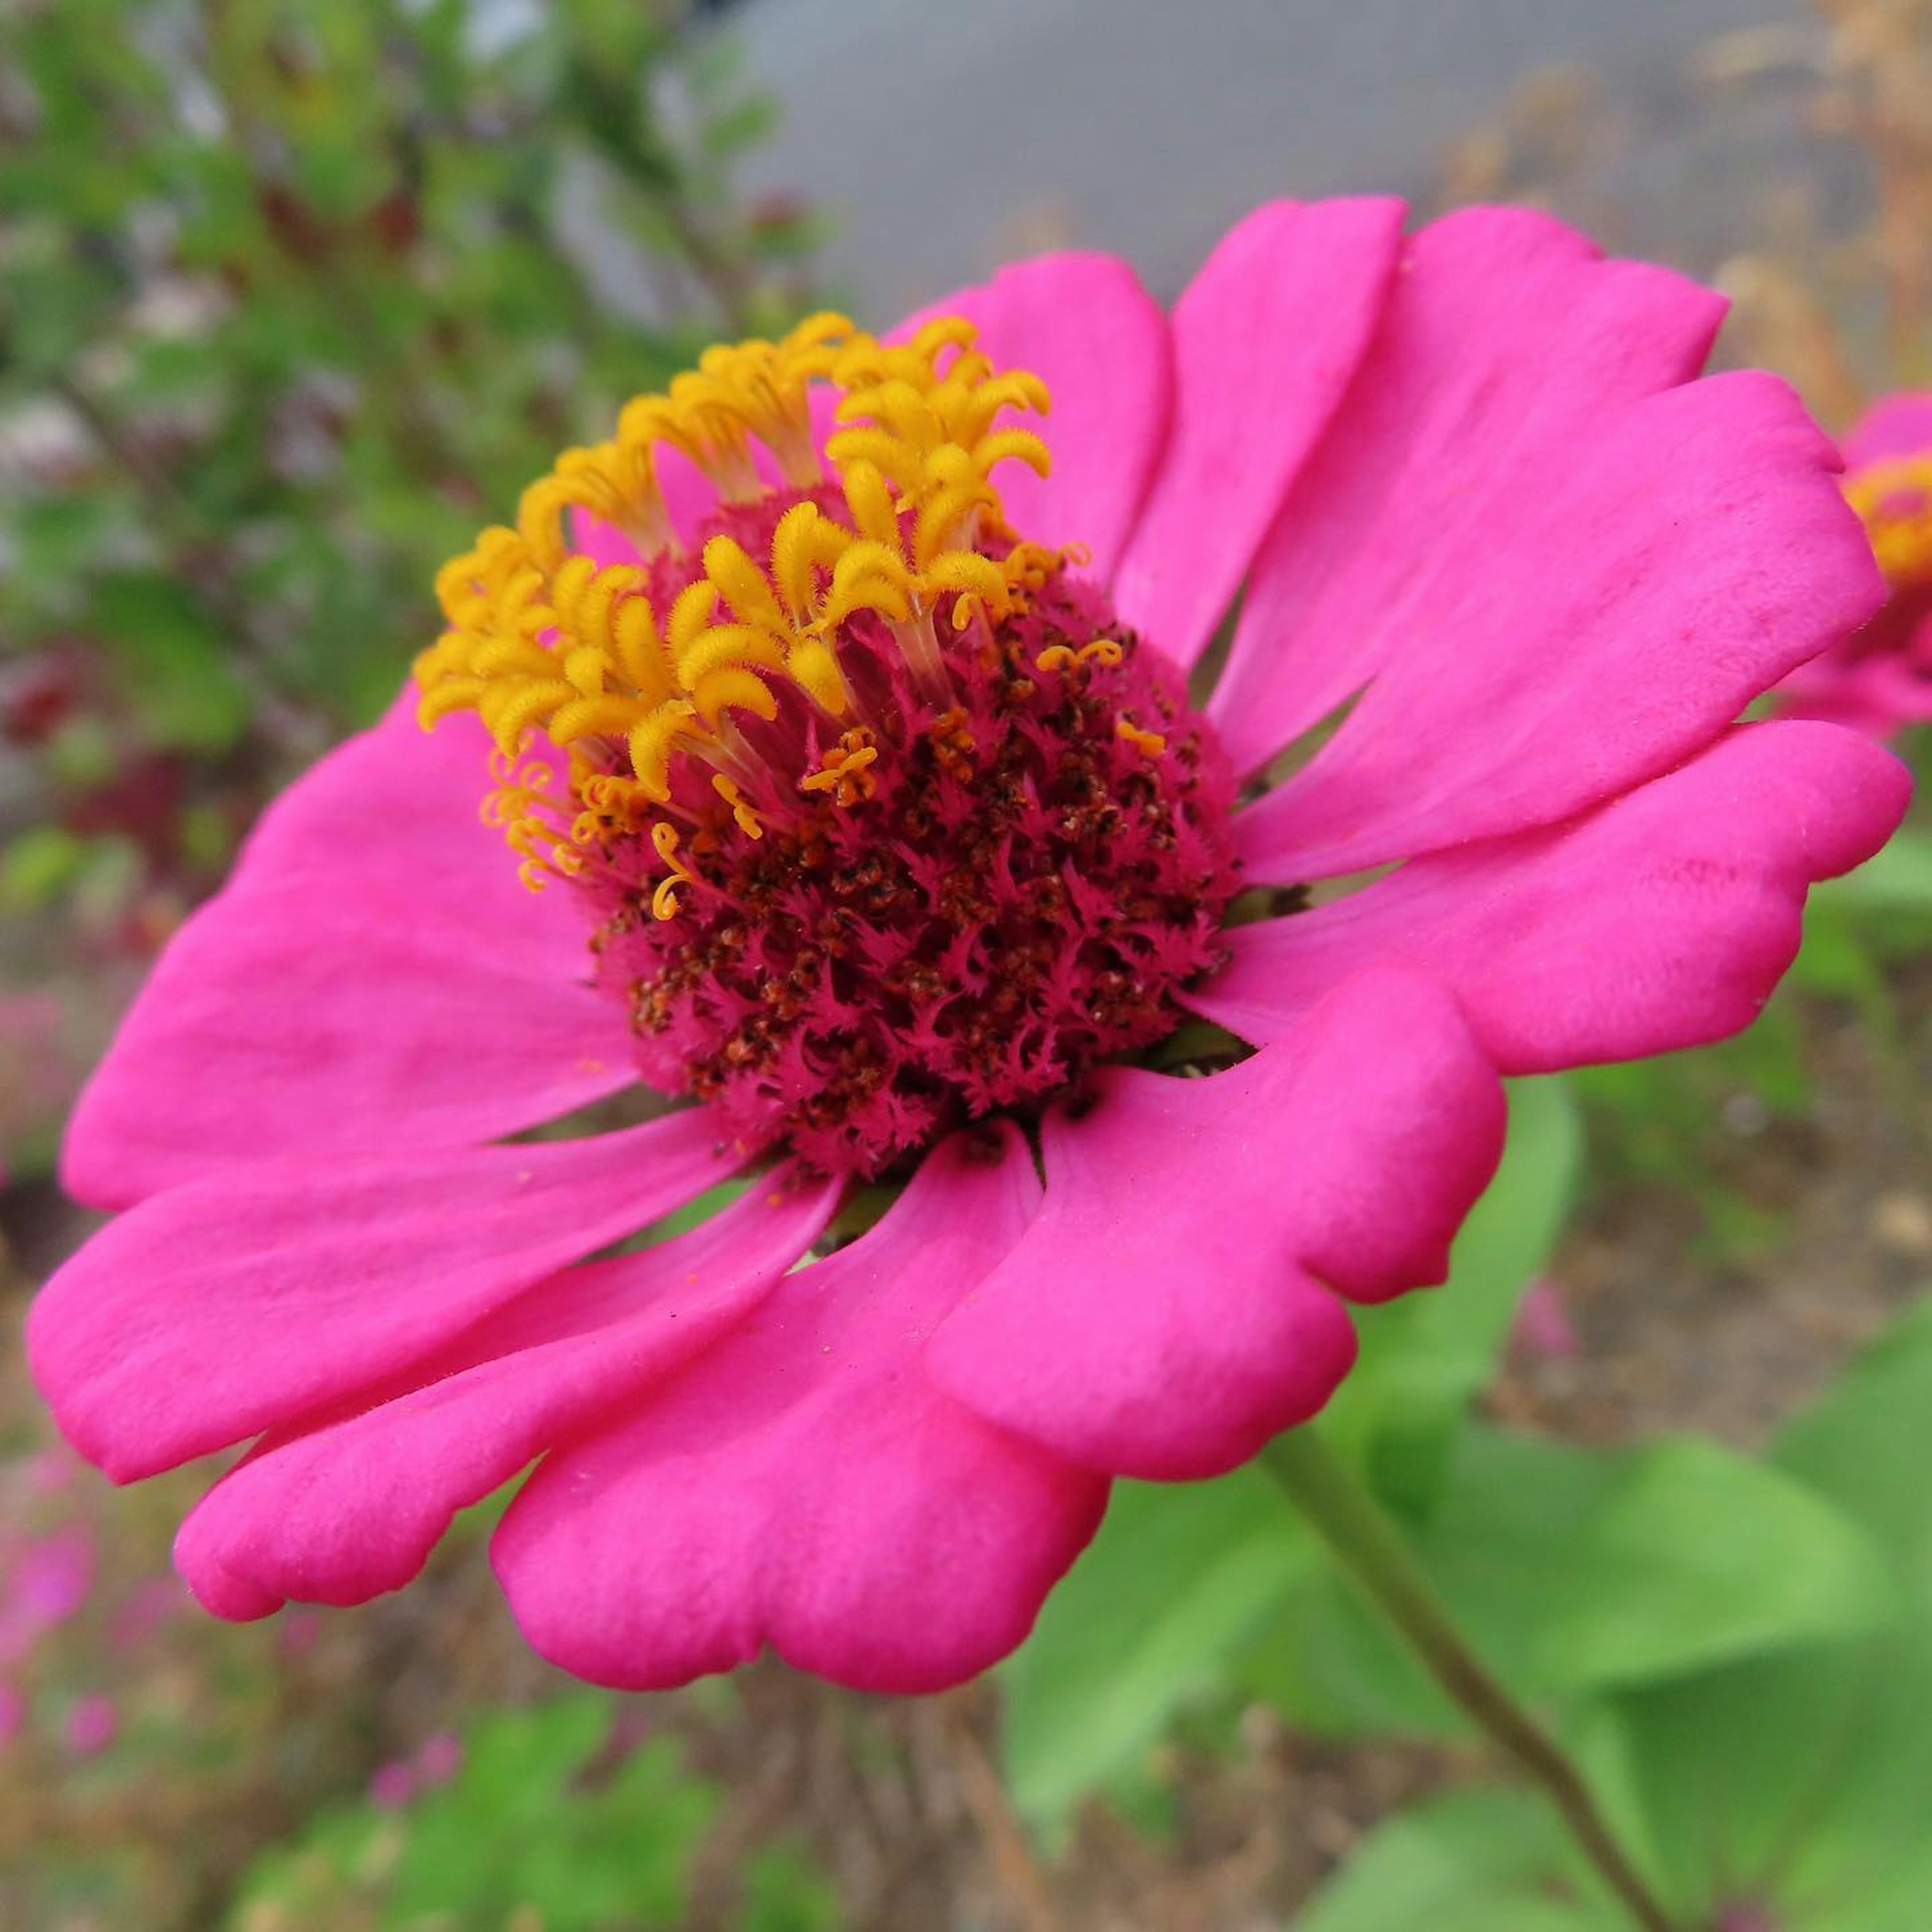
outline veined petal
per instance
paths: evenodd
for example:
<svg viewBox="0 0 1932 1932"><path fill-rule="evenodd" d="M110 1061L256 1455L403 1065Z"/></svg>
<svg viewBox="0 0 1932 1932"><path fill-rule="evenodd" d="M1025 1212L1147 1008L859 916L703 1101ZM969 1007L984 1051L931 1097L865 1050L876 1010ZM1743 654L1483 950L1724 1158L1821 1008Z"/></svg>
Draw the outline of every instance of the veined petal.
<svg viewBox="0 0 1932 1932"><path fill-rule="evenodd" d="M262 1154L344 1156L462 1146L556 1118L636 1079L622 1012L587 989L586 922L565 892L533 896L519 885L499 835L478 818L488 780L488 738L474 718L449 718L424 734L406 693L381 724L329 754L267 808L225 890L190 919L170 944L78 1103L64 1148L62 1176L69 1192L94 1205L120 1206Z"/></svg>
<svg viewBox="0 0 1932 1932"><path fill-rule="evenodd" d="M259 1616L288 1598L346 1605L402 1586L412 1579L457 1510L484 1498L546 1450L605 1426L744 1322L822 1231L837 1204L838 1184L782 1172L688 1232L662 1245L574 1268L536 1284L405 1373L403 1386L339 1420L272 1432L190 1515L176 1543L177 1562L190 1585L217 1614Z"/></svg>
<svg viewBox="0 0 1932 1932"><path fill-rule="evenodd" d="M1506 1073L1522 1073L1642 1056L1718 1040L1750 1024L1796 951L1807 888L1869 858L1899 822L1910 788L1899 761L1864 739L1829 725L1795 723L1738 727L1682 768L1563 826L1479 843L1413 862L1353 895L1299 914L1237 928L1228 935L1233 958L1222 972L1186 996L1196 1010L1256 1042L1287 1036L1312 1004L1365 966L1388 965L1428 975L1454 992L1482 1045Z"/></svg>
<svg viewBox="0 0 1932 1932"><path fill-rule="evenodd" d="M1348 393L1258 550L1228 662L1209 706L1231 754L1244 770L1259 766L1360 688L1385 664L1415 656L1431 671L1451 644L1463 656L1503 650L1510 641L1465 625L1444 598L1468 578L1514 584L1538 561L1503 542L1497 520L1588 461L1595 425L1634 400L1690 380L1703 365L1725 306L1713 292L1647 263L1606 260L1594 242L1550 218L1523 208L1477 208L1456 212L1409 238L1374 341ZM1573 548L1587 548L1599 535L1594 524L1572 532Z"/></svg>
<svg viewBox="0 0 1932 1932"><path fill-rule="evenodd" d="M1410 608L1411 630L1348 718L1308 766L1237 819L1240 851L1252 878L1282 883L1329 878L1563 819L1670 769L1712 740L1753 699L1877 609L1885 593L1861 528L1838 488L1836 454L1778 378L1750 373L1718 376L1642 399L1604 423L1574 454L1570 472L1496 512L1482 536L1434 573L1426 604ZM1492 546L1510 560L1506 569L1485 554Z"/></svg>
<svg viewBox="0 0 1932 1932"><path fill-rule="evenodd" d="M236 1166L158 1196L111 1222L47 1282L31 1309L26 1337L32 1373L69 1441L118 1481L151 1474L388 1380L558 1268L646 1225L742 1166L745 1155L716 1146L715 1124L701 1112L687 1112L592 1139L345 1162L266 1161Z"/></svg>
<svg viewBox="0 0 1932 1932"><path fill-rule="evenodd" d="M1388 291L1401 241L1402 203L1379 197L1264 205L1228 231L1180 297L1172 316L1177 386L1174 422L1150 494L1114 578L1115 601L1122 616L1178 664L1192 665L1226 613L1294 476L1325 428L1366 353Z"/></svg>

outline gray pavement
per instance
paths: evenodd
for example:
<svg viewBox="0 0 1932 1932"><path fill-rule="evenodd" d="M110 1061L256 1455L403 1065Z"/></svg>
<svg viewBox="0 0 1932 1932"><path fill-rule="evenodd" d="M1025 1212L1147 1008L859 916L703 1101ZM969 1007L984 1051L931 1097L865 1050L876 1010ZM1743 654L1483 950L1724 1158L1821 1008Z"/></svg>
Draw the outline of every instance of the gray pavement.
<svg viewBox="0 0 1932 1932"><path fill-rule="evenodd" d="M1274 194L1412 188L1426 182L1444 146L1494 112L1520 76L1552 62L1585 62L1606 73L1660 71L1714 34L1802 18L1800 0L750 0L733 18L754 80L780 97L786 124L748 171L750 185L795 189L830 208L842 225L827 260L834 286L874 316L896 314L1014 254L1066 242L1126 253L1156 292L1172 293L1221 230L1247 207Z"/></svg>

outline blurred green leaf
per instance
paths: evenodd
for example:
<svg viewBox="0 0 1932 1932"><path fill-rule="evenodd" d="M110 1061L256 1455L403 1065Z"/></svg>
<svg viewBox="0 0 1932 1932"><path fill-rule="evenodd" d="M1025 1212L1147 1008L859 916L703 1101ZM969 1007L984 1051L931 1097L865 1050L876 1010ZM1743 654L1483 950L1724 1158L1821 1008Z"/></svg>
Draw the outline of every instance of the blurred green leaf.
<svg viewBox="0 0 1932 1932"><path fill-rule="evenodd" d="M690 1863L718 1808L717 1791L686 1773L675 1742L659 1737L633 1750L610 1750L613 1700L586 1690L484 1718L466 1741L462 1764L452 1782L392 1811L367 1803L322 1814L296 1841L259 1860L240 1889L230 1924L245 1927L254 1908L273 1904L302 1925L332 1923L346 1892L373 1903L389 1932L497 1932L520 1906L550 1932L610 1932L610 1928L674 1928L685 1922ZM764 1927L809 1932L822 1920L768 1915ZM794 1859L778 1869L799 1874L800 1897L810 1904L812 1874Z"/></svg>
<svg viewBox="0 0 1932 1932"><path fill-rule="evenodd" d="M1540 1796L1510 1790L1459 1792L1398 1815L1382 1824L1352 1851L1338 1873L1295 1918L1295 1932L1388 1932L1424 1925L1432 1932L1627 1932L1628 1920L1580 1870Z"/></svg>
<svg viewBox="0 0 1932 1932"><path fill-rule="evenodd" d="M1462 1437L1438 1512L1414 1532L1419 1554L1478 1652L1522 1696L1573 1699L1633 1683L1689 1675L1715 1664L1882 1627L1897 1611L1897 1593L1880 1556L1852 1519L1790 1477L1699 1438L1668 1438L1631 1450L1594 1450L1478 1427ZM1241 1681L1294 1720L1328 1732L1455 1733L1464 1726L1460 1714L1343 1578L1324 1570L1306 1580L1244 1660Z"/></svg>
<svg viewBox="0 0 1932 1932"><path fill-rule="evenodd" d="M17 912L50 904L86 872L88 859L88 842L56 825L30 826L0 849L0 904Z"/></svg>
<svg viewBox="0 0 1932 1932"><path fill-rule="evenodd" d="M763 1846L746 1862L742 1882L742 1899L736 1921L737 1932L837 1932L844 1921L836 1893L802 1846L784 1841Z"/></svg>
<svg viewBox="0 0 1932 1932"><path fill-rule="evenodd" d="M1004 1760L1010 1793L1022 1814L1043 1829L1054 1830L1083 1796L1133 1762L1162 1734L1178 1708L1220 1687L1223 1659L1267 1617L1292 1580L1323 1559L1279 1492L1252 1466L1212 1482L1170 1487L1120 1482L1096 1541L1046 1604L1033 1636L1003 1668Z"/></svg>
<svg viewBox="0 0 1932 1932"><path fill-rule="evenodd" d="M1857 1639L1816 1644L1621 1696L1613 1707L1652 1840L1660 1848L1675 1895L1688 1906L1729 1896L1763 1901L1795 1932L1918 1932L1932 1882L1924 1826L1932 1798L1932 1733L1923 1720L1932 1700L1932 1500L1922 1474L1932 1444L1932 1304L1910 1312L1816 1403L1786 1426L1772 1454L1774 1466L1860 1523L1886 1561L1906 1609L1896 1623Z"/></svg>
<svg viewBox="0 0 1932 1932"><path fill-rule="evenodd" d="M232 667L232 643L183 583L158 573L106 574L92 586L91 618L103 642L123 667L126 699L158 746L212 753L233 743L248 719L248 700Z"/></svg>
<svg viewBox="0 0 1932 1932"><path fill-rule="evenodd" d="M1861 1521L1888 1554L1905 1585L1919 1601L1932 1606L1932 1497L1925 1473L1932 1468L1932 1300L1915 1306L1863 1353L1826 1396L1787 1423L1772 1451L1774 1461Z"/></svg>

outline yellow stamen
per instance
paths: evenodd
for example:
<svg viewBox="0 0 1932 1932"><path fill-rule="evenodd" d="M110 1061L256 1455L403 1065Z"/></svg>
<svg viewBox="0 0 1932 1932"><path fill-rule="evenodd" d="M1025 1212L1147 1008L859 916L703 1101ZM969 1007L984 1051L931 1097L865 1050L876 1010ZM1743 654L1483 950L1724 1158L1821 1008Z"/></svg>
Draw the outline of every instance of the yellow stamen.
<svg viewBox="0 0 1932 1932"><path fill-rule="evenodd" d="M1115 640L1104 638L1094 640L1076 649L1061 644L1048 646L1035 657L1035 668L1044 671L1065 670L1078 664L1090 663L1109 667L1120 664L1124 654L1123 646Z"/></svg>
<svg viewBox="0 0 1932 1932"><path fill-rule="evenodd" d="M1040 437L1006 418L1049 408L1046 386L1026 370L996 371L964 319L939 318L904 344L886 346L829 311L808 318L778 342L754 340L706 350L697 369L626 406L611 440L568 452L523 494L514 525L493 526L439 574L436 586L448 628L416 662L424 728L455 710L476 712L506 760L515 760L532 732L572 748L574 813L539 815L520 792L497 814L530 878L581 870L585 852L633 820L639 799L669 802L673 758L681 752L725 763L736 712L774 721L787 692L824 718L843 717L853 700L838 656L842 627L867 614L887 627L923 692L943 703L950 688L941 636L1005 616L1039 590L1066 554L1016 542L997 560L977 548L983 535L1010 538L992 472L1012 460L1046 475L1051 458ZM795 489L818 488L824 478L812 436L810 391L823 382L843 389L826 451L849 521L802 500L781 518L764 557L722 535L705 544L699 574L674 600L662 628L636 566L601 566L569 548L568 517L585 511L623 531L644 556L677 550L657 476L659 450L668 446L705 470L728 501L761 492L751 445L762 445ZM848 802L875 790L874 749L849 744L802 784ZM741 791L720 792L749 836L759 820ZM631 796L581 788L602 776L635 788Z"/></svg>
<svg viewBox="0 0 1932 1932"><path fill-rule="evenodd" d="M805 792L831 791L835 804L844 807L874 796L878 781L869 769L879 756L870 730L861 726L844 733L836 746L824 755L820 769L800 779L800 789Z"/></svg>
<svg viewBox="0 0 1932 1932"><path fill-rule="evenodd" d="M668 869L668 875L658 884L653 893L651 908L654 918L666 922L675 917L679 909L679 887L696 884L695 878L676 855L680 837L674 826L662 820L653 825L650 836L654 848Z"/></svg>
<svg viewBox="0 0 1932 1932"><path fill-rule="evenodd" d="M1116 721L1116 735L1148 759L1157 758L1166 751L1167 740L1162 734L1140 728L1126 718L1123 717Z"/></svg>
<svg viewBox="0 0 1932 1932"><path fill-rule="evenodd" d="M730 808L734 819L740 829L754 841L763 837L763 826L754 808L742 796L736 782L722 772L712 775L712 788Z"/></svg>

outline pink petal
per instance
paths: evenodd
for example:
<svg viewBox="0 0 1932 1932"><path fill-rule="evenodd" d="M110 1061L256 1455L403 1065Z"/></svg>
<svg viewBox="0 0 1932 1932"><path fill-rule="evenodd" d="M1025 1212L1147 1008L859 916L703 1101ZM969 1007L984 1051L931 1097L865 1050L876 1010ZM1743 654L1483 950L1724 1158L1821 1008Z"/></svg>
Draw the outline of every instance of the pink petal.
<svg viewBox="0 0 1932 1932"><path fill-rule="evenodd" d="M1094 575L1109 577L1149 486L1168 427L1172 381L1167 321L1127 263L1106 255L1063 252L1004 267L991 283L957 290L910 317L892 334L900 340L934 316L960 314L980 326L982 346L1001 366L1026 368L1042 377L1052 393L1052 412L1040 426L1052 449L1052 470L1046 480L1014 461L994 472L1009 520L1023 537L1053 545L1084 544L1091 554Z"/></svg>
<svg viewBox="0 0 1932 1932"><path fill-rule="evenodd" d="M267 807L241 851L229 889L298 877L350 896L365 884L418 896L424 911L452 922L452 935L508 952L531 969L556 968L562 978L584 976L584 922L578 907L562 892L531 893L518 881L515 863L500 832L482 823L478 810L490 787L490 737L475 717L455 714L426 733L416 722L417 692L406 683L382 721L326 755Z"/></svg>
<svg viewBox="0 0 1932 1932"><path fill-rule="evenodd" d="M1426 646L1432 631L1450 634L1438 616L1438 580L1460 563L1495 576L1526 568L1488 532L1496 514L1574 469L1587 452L1591 425L1634 399L1689 380L1701 368L1724 312L1720 297L1672 274L1640 262L1606 262L1588 239L1546 216L1522 208L1473 208L1453 214L1411 238L1374 344L1348 396L1256 557L1228 667L1210 706L1228 749L1244 770L1254 768L1324 717L1393 656Z"/></svg>
<svg viewBox="0 0 1932 1932"><path fill-rule="evenodd" d="M225 890L190 919L170 944L79 1103L64 1152L63 1178L70 1192L92 1204L118 1207L242 1160L461 1146L556 1117L635 1079L624 1015L587 987L588 922L572 892L526 891L500 835L478 821L488 742L474 720L454 717L423 734L404 696L382 724L328 754L268 809Z"/></svg>
<svg viewBox="0 0 1932 1932"><path fill-rule="evenodd" d="M1901 392L1880 399L1844 437L1841 446L1846 470L1851 472L1882 460L1932 454L1932 392Z"/></svg>
<svg viewBox="0 0 1932 1932"><path fill-rule="evenodd" d="M1385 300L1401 240L1403 205L1390 198L1270 202L1244 218L1221 241L1177 303L1172 320L1177 383L1174 424L1152 490L1115 578L1115 602L1122 618L1184 666L1195 662L1227 609L1292 482L1334 412L1364 356Z"/></svg>
<svg viewBox="0 0 1932 1932"><path fill-rule="evenodd" d="M70 1191L97 1205L124 1205L163 1189L267 1154L314 1156L466 1145L558 1117L635 1080L628 1032L619 1006L567 976L542 974L446 927L416 900L365 884L351 898L333 898L302 878L230 890L200 910L168 946L82 1100L68 1137L64 1174Z"/></svg>
<svg viewBox="0 0 1932 1932"><path fill-rule="evenodd" d="M193 1588L214 1565L211 1606L220 1612L226 1583L241 1577L265 1593L247 1612L260 1616L288 1598L346 1606L403 1586L414 1577L455 1514L498 1488L544 1451L605 1424L742 1322L823 1230L838 1203L838 1184L777 1174L694 1229L663 1245L575 1268L536 1284L406 1374L405 1388L338 1422L273 1434L208 1494L182 1526L176 1560Z"/></svg>
<svg viewBox="0 0 1932 1932"><path fill-rule="evenodd" d="M1905 808L1910 781L1896 760L1865 740L1829 725L1792 723L1738 727L1682 768L1564 826L1499 839L1418 860L1353 895L1304 913L1232 931L1232 962L1188 1003L1247 1039L1289 1036L1309 1006L1365 966L1382 963L1426 974L1454 992L1484 1047L1507 1073L1638 1057L1722 1037L1750 1023L1796 950L1807 886L1862 862L1888 837Z"/></svg>
<svg viewBox="0 0 1932 1932"><path fill-rule="evenodd" d="M520 1625L542 1654L583 1677L622 1688L662 1687L749 1660L767 1645L793 1664L862 1688L898 1691L937 1689L982 1669L1022 1640L1044 1596L1097 1526L1106 1484L984 1423L931 1388L918 1367L926 1338L1019 1237L1039 1198L1029 1155L1016 1131L1001 1127L999 1140L961 1136L929 1154L908 1190L874 1230L830 1258L790 1275L756 1316L624 1427L552 1456L527 1484L499 1527L494 1558Z"/></svg>
<svg viewBox="0 0 1932 1932"><path fill-rule="evenodd" d="M1922 646L1911 654L1848 658L1830 652L1802 665L1779 687L1776 716L1781 718L1812 719L1840 724L1882 740L1910 725L1932 722L1932 684L1920 662L1926 654Z"/></svg>
<svg viewBox="0 0 1932 1932"><path fill-rule="evenodd" d="M1235 1466L1281 1430L1316 1412L1354 1360L1354 1331L1337 1296L1372 1301L1443 1277L1450 1238L1492 1172L1501 1148L1504 1114L1499 1084L1448 994L1419 977L1380 971L1353 980L1253 1058L1214 1077L1187 1081L1118 1068L1100 1076L1091 1112L1050 1113L1046 1125L1046 1203L1022 1240L940 1330L927 1358L938 1385L987 1416L1090 1468L1156 1480L1203 1478Z"/></svg>
<svg viewBox="0 0 1932 1932"><path fill-rule="evenodd" d="M117 1480L133 1480L228 1444L397 1373L542 1277L679 1205L743 1162L743 1154L716 1148L709 1116L694 1110L592 1139L342 1162L266 1162L235 1167L152 1198L108 1225L48 1282L29 1312L27 1340L34 1375L68 1440Z"/></svg>
<svg viewBox="0 0 1932 1932"><path fill-rule="evenodd" d="M1474 839L1555 822L1666 770L1712 740L1748 702L1877 609L1884 592L1860 526L1840 495L1834 453L1780 380L1746 373L1714 377L1640 400L1578 442L1570 475L1550 477L1487 520L1481 533L1434 574L1426 607L1410 608L1407 636L1345 722L1304 770L1240 816L1238 850L1254 878L1286 882L1336 876Z"/></svg>

